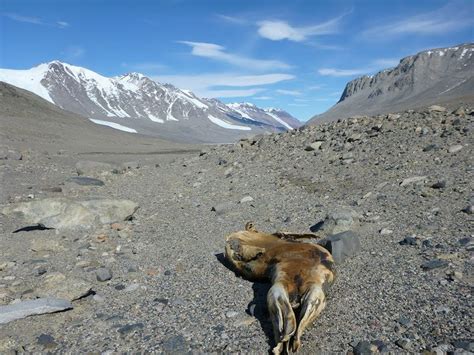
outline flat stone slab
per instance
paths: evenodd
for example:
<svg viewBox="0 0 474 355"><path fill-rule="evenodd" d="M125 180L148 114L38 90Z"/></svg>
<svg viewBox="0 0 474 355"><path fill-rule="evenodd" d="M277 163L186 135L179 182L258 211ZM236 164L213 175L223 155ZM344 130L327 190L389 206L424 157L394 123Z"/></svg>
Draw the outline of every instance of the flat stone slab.
<svg viewBox="0 0 474 355"><path fill-rule="evenodd" d="M24 318L29 316L43 314L52 313L70 309L73 309L72 303L67 300L55 298L41 298L39 299L23 301L15 304L0 306L0 324L5 324L12 321Z"/></svg>
<svg viewBox="0 0 474 355"><path fill-rule="evenodd" d="M80 177L71 177L66 180L68 182L74 183L83 186L103 186L105 185L103 181L99 179L88 177L78 176Z"/></svg>
<svg viewBox="0 0 474 355"><path fill-rule="evenodd" d="M129 219L135 212L138 208L137 204L128 200L96 199L78 201L65 198L49 198L41 200L37 200L12 204L2 209L2 213L7 216L17 216L23 218L29 225L36 224L40 224L47 228L65 229L72 228L90 228L97 223L105 224L123 221Z"/></svg>

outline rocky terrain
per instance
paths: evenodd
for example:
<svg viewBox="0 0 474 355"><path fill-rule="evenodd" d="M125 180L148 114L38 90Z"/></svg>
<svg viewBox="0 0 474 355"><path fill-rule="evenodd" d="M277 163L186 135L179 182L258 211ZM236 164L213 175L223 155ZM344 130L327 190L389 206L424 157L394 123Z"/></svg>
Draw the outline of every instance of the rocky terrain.
<svg viewBox="0 0 474 355"><path fill-rule="evenodd" d="M426 108L370 117L365 116L240 141L232 145L213 146L173 156L136 151L131 155L96 156L79 154L72 146L68 151L38 149L38 140L24 141L3 136L0 166L2 185L2 212L0 219L0 320L0 352L64 352L155 351L165 353L266 353L272 346L272 330L264 304L268 285L250 282L236 276L222 261L226 235L241 228L251 219L261 231L287 230L300 233L317 230L323 220L351 230L360 238L361 251L337 265L338 276L323 314L303 336L302 353L361 353L382 352L468 353L474 351L472 330L473 308L473 152L474 106L462 102L452 106ZM63 309L63 312L26 316L25 310L40 313ZM37 297L51 301L38 304Z"/></svg>
<svg viewBox="0 0 474 355"><path fill-rule="evenodd" d="M426 50L414 55L403 58L396 67L383 70L372 76L365 75L347 83L338 103L325 112L315 116L310 120L310 124L314 124L324 121L331 121L358 115L371 115L387 113L426 106L437 103L457 102L473 96L474 88L474 43L469 43L446 48L441 48Z"/></svg>
<svg viewBox="0 0 474 355"><path fill-rule="evenodd" d="M227 105L216 99L206 99L200 98L190 91L177 88L170 84L159 83L140 73L130 73L114 77L105 77L91 70L58 61L53 61L25 70L0 69L0 81L34 93L61 108L90 119L97 124L108 125L127 131L183 143L229 143L241 138L267 132L281 132L299 127L301 123L285 111L276 109L266 110L253 105L241 104Z"/></svg>

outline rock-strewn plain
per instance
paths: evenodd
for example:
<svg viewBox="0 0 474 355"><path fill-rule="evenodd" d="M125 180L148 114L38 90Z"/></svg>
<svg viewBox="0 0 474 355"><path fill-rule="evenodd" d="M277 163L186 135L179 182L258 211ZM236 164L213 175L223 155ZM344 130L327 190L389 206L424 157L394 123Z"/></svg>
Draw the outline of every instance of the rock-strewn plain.
<svg viewBox="0 0 474 355"><path fill-rule="evenodd" d="M428 108L372 117L359 117L246 140L233 145L207 147L200 153L186 153L173 158L150 154L126 156L137 163L122 171L106 170L93 176L105 184L77 184L68 179L78 175L76 164L85 158L71 151L45 154L24 142L21 151L12 141L1 163L3 205L61 197L71 200L105 199L133 201L140 206L129 220L100 224L92 229L48 229L30 225L22 216L0 216L0 306L42 297L58 297L72 300L73 309L53 314L35 315L0 326L0 352L15 351L89 352L122 351L265 353L271 348L271 324L265 309L265 296L269 286L242 280L222 264L225 235L242 228L249 219L262 231L308 232L333 216L335 226L349 226L360 238L360 251L337 266L338 275L325 312L304 335L302 353L344 352L367 353L372 351L419 352L473 351L472 319L473 253L473 146L474 107L461 103L450 107ZM116 164L111 154L102 160Z"/></svg>

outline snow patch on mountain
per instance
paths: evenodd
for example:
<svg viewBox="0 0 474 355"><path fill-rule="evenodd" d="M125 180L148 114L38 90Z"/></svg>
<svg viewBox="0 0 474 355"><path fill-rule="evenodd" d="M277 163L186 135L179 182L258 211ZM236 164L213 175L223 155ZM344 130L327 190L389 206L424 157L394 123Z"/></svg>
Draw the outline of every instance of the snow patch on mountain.
<svg viewBox="0 0 474 355"><path fill-rule="evenodd" d="M265 110L267 114L276 120L276 121L280 123L284 126L290 130L294 129L287 123L283 120L279 118L276 114L271 111L269 111Z"/></svg>
<svg viewBox="0 0 474 355"><path fill-rule="evenodd" d="M97 124L106 126L119 130L130 133L136 133L138 132L134 129L117 123L111 122L95 119L89 118L89 120Z"/></svg>
<svg viewBox="0 0 474 355"><path fill-rule="evenodd" d="M54 103L52 99L49 94L48 90L40 83L43 78L48 71L48 64L42 64L38 66L27 70L20 70L0 69L0 81L2 81L18 87L32 92L46 100L52 103Z"/></svg>
<svg viewBox="0 0 474 355"><path fill-rule="evenodd" d="M242 130L251 130L251 128L250 127L234 125L224 121L218 118L211 115L208 115L209 120L213 123L219 126L227 129Z"/></svg>

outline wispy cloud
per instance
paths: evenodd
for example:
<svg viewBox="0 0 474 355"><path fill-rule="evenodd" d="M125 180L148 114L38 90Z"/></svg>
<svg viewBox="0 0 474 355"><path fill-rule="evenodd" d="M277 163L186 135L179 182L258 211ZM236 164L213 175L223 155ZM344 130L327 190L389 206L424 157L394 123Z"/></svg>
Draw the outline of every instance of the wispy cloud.
<svg viewBox="0 0 474 355"><path fill-rule="evenodd" d="M378 59L371 62L371 64L366 67L346 69L334 68L322 68L318 70L318 74L325 76L341 77L362 75L374 72L385 68L389 68L398 65L399 61L398 59L394 59L388 58L390 59Z"/></svg>
<svg viewBox="0 0 474 355"><path fill-rule="evenodd" d="M42 19L38 17L26 16L14 13L2 13L1 15L10 19L11 20L18 22L27 23L37 25L45 26L49 26L61 28L65 28L70 26L69 22L63 21L49 22Z"/></svg>
<svg viewBox="0 0 474 355"><path fill-rule="evenodd" d="M259 100L270 100L274 98L270 96L256 96L258 97L254 97L254 99Z"/></svg>
<svg viewBox="0 0 474 355"><path fill-rule="evenodd" d="M322 68L318 70L318 74L325 76L330 76L339 77L350 76L366 74L366 73L370 71L366 68L352 69L346 69L326 68Z"/></svg>
<svg viewBox="0 0 474 355"><path fill-rule="evenodd" d="M239 25L244 25L249 23L248 21L242 18L237 17L233 16L230 16L222 14L216 14L217 17L226 22Z"/></svg>
<svg viewBox="0 0 474 355"><path fill-rule="evenodd" d="M302 95L303 94L299 91L293 90L277 89L276 92L283 95L298 96Z"/></svg>
<svg viewBox="0 0 474 355"><path fill-rule="evenodd" d="M225 47L211 43L199 42L181 41L178 43L182 43L192 47L191 55L209 58L236 66L252 70L262 70L289 69L291 66L283 62L276 60L269 60L255 59L226 52Z"/></svg>
<svg viewBox="0 0 474 355"><path fill-rule="evenodd" d="M304 41L309 37L319 35L326 35L339 32L341 20L346 14L346 13L322 23L314 25L302 27L291 26L290 24L285 21L279 20L267 20L258 22L258 34L262 37L273 41L288 40L298 42Z"/></svg>
<svg viewBox="0 0 474 355"><path fill-rule="evenodd" d="M129 63L131 64L124 62L120 64L122 67L135 71L142 72L148 74L156 73L157 72L169 68L165 65L160 63L154 62L131 63Z"/></svg>
<svg viewBox="0 0 474 355"><path fill-rule="evenodd" d="M79 46L69 46L60 54L63 54L66 58L67 59L71 60L73 59L77 59L81 58L85 54L85 50L83 47Z"/></svg>
<svg viewBox="0 0 474 355"><path fill-rule="evenodd" d="M252 96L264 90L264 89L255 86L261 86L274 84L283 81L293 79L294 75L279 73L256 75L245 75L234 73L222 73L218 74L210 73L205 74L191 75L164 75L152 76L152 79L164 83L170 83L180 88L188 89L200 96L205 97L241 97ZM253 87L255 88L241 89L245 87Z"/></svg>
<svg viewBox="0 0 474 355"><path fill-rule="evenodd" d="M372 27L362 32L363 37L373 39L385 39L389 37L408 35L433 35L450 33L473 25L472 8L472 1L463 2L459 1L455 1L433 11L424 13L406 18L402 18L388 23L384 20L384 24Z"/></svg>
<svg viewBox="0 0 474 355"><path fill-rule="evenodd" d="M68 27L71 25L68 22L64 21L57 21L56 23L59 27L64 28Z"/></svg>
<svg viewBox="0 0 474 355"><path fill-rule="evenodd" d="M309 106L309 104L297 103L288 103L289 106L301 107L305 107Z"/></svg>

